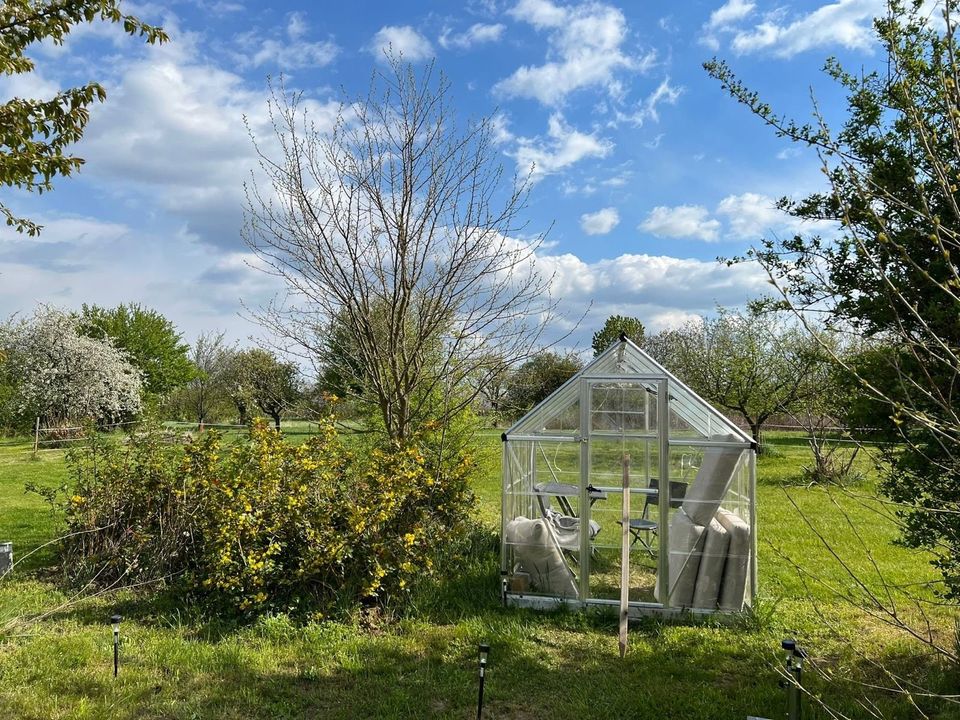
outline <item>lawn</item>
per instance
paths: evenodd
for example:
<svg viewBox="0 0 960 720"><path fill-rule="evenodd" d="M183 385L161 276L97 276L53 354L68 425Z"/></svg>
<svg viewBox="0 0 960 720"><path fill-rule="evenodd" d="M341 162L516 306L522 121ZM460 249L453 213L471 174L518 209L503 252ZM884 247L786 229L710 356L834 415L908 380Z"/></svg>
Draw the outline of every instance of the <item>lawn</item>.
<svg viewBox="0 0 960 720"><path fill-rule="evenodd" d="M873 480L869 477L844 494L794 484L808 451L794 436L773 436L775 452L758 463L758 488L760 597L755 615L732 622L643 623L632 630L626 659L619 659L615 625L607 618L571 613L540 614L500 607L498 594L499 430L483 434L483 476L477 481L478 517L483 525L470 560L443 569L441 580L419 590L414 609L402 618L296 626L284 617L272 617L238 629L163 600L123 594L86 600L47 616L0 643L0 718L470 718L476 715L476 648L481 641L492 646L486 689L485 718L708 718L783 717L784 695L777 685L781 638L796 633L817 665L847 680L830 683L808 672L808 687L852 717L868 717L858 702L864 683L885 684L876 661L949 688L957 682L892 630L870 619L808 580L811 573L840 590L851 587L845 573L803 521L793 502L856 569L866 574L874 565L896 583L920 583L935 577L924 555L893 545L894 527L870 500ZM23 493L26 482L55 485L67 479L62 451L45 451L37 461L25 445L0 447L0 541L13 540L18 556L53 537L57 526L38 496ZM55 555L50 548L38 553L11 579L0 581L0 622L19 613L52 610L66 599L55 583ZM917 714L899 695L869 690L884 718L911 718ZM119 679L113 680L109 615L124 615L122 665ZM917 700L930 715L960 717L934 701ZM952 633L952 618L945 610L935 620Z"/></svg>

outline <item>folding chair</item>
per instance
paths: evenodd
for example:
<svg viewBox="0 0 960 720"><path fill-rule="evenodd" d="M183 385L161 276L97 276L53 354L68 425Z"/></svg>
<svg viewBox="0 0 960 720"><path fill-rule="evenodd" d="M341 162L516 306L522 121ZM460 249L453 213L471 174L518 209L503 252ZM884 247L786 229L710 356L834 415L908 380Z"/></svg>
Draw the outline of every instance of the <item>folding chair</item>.
<svg viewBox="0 0 960 720"><path fill-rule="evenodd" d="M659 520L653 520L649 518L649 507L659 507L659 492L647 493L641 517L630 520L629 529L633 539L631 547L639 541L651 556L655 556L652 546L652 540L651 535L657 535ZM683 481L670 481L670 494L669 507L677 509L681 507L689 484ZM659 480L651 479L648 488L653 490L659 491Z"/></svg>

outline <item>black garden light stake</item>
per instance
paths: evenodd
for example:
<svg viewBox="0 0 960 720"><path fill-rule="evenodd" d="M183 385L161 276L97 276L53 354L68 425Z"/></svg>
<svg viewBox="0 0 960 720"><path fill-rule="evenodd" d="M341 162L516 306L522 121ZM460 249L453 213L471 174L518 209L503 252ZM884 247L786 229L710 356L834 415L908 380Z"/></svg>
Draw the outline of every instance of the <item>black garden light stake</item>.
<svg viewBox="0 0 960 720"><path fill-rule="evenodd" d="M489 645L484 643L479 645L479 690L478 701L477 720L481 720L483 703L484 689L485 673L490 649Z"/></svg>
<svg viewBox="0 0 960 720"><path fill-rule="evenodd" d="M119 662L119 640L120 624L122 617L119 615L113 615L111 618L113 633L113 646L114 668L114 677L116 678L118 674Z"/></svg>
<svg viewBox="0 0 960 720"><path fill-rule="evenodd" d="M789 638L782 641L781 646L787 652L786 659L786 672L789 679L782 681L781 686L786 688L787 694L787 720L801 720L802 668L804 660L807 656L806 652L796 644L795 639Z"/></svg>

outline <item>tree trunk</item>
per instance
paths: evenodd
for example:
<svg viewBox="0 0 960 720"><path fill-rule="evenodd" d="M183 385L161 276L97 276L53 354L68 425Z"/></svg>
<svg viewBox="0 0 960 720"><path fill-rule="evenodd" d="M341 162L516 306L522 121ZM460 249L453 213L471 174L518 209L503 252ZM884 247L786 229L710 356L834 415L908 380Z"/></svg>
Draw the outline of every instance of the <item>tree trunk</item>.
<svg viewBox="0 0 960 720"><path fill-rule="evenodd" d="M748 418L748 423L750 427L751 433L757 445L757 454L763 454L764 448L761 435L762 421L758 420L753 420Z"/></svg>
<svg viewBox="0 0 960 720"><path fill-rule="evenodd" d="M281 429L281 414L278 412L274 413L271 413L271 416L274 421L275 425L275 429L279 432Z"/></svg>

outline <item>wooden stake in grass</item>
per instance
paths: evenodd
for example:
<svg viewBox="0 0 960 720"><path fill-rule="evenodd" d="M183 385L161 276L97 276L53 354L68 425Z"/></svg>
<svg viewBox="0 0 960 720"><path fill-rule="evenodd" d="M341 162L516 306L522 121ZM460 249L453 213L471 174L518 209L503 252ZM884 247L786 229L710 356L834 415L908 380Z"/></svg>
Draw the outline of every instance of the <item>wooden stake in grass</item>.
<svg viewBox="0 0 960 720"><path fill-rule="evenodd" d="M35 423L35 434L34 449L34 453L38 452L39 441L40 419L38 416Z"/></svg>
<svg viewBox="0 0 960 720"><path fill-rule="evenodd" d="M629 475L630 459L629 454L624 454L622 462L623 469L622 484L622 523L621 584L619 630L619 646L621 659L625 656L627 645L628 615L629 607L630 572L629 564L630 560L630 479Z"/></svg>

